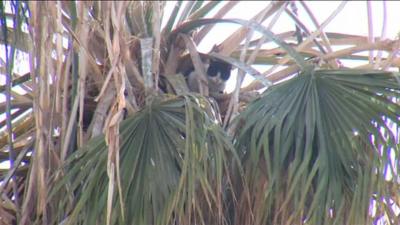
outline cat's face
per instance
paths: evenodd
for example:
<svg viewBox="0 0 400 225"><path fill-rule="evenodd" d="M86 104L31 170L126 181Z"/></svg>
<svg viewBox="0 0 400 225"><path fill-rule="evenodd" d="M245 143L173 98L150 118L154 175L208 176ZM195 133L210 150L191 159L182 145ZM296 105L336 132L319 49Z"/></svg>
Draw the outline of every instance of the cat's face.
<svg viewBox="0 0 400 225"><path fill-rule="evenodd" d="M207 70L208 79L218 85L226 82L230 77L230 75L232 67L230 64L220 61L211 60Z"/></svg>
<svg viewBox="0 0 400 225"><path fill-rule="evenodd" d="M230 77L232 66L229 64L220 60L203 57L202 60L207 77L208 83L209 93L222 93L225 88L226 82ZM198 81L198 75L195 70L193 65L190 59L190 64L189 64L181 70L183 75L185 76L188 83L189 90L195 92L199 92Z"/></svg>

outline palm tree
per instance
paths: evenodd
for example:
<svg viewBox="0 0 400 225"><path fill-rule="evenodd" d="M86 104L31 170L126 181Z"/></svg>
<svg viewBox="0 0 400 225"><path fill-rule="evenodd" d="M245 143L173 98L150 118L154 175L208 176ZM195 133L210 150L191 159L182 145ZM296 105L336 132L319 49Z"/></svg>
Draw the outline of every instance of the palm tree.
<svg viewBox="0 0 400 225"><path fill-rule="evenodd" d="M384 221L390 224L399 224L399 138L400 108L398 101L400 96L399 75L391 70L400 65L396 52L399 40L375 40L369 37L323 32L325 28L345 6L342 2L322 24L315 19L308 5L313 3L284 1L265 3L265 7L250 20L226 18L227 14L240 2L182 2L170 3L153 1L113 2L46 2L2 1L0 41L6 54L0 68L6 83L0 89L6 98L0 105L2 113L0 140L0 160L10 166L0 170L0 224L280 224L377 224ZM202 57L209 57L229 64L238 69L237 82L232 93L218 93L209 91ZM207 52L199 53L198 46L212 34L212 27L235 23L238 29ZM190 91L179 69L188 58L199 77L199 93ZM294 20L294 31L277 34L270 31L284 13ZM318 29L311 31L297 14L297 6L302 8ZM363 60L366 64L357 68L346 67L340 64L342 59ZM361 56L356 53L371 50L384 51L388 54ZM253 82L243 88L245 74L253 78ZM165 14L166 4L174 4L170 15ZM256 69L256 65L270 66L264 73ZM340 50L335 48L343 43L352 47ZM20 68L28 71L21 75Z"/></svg>

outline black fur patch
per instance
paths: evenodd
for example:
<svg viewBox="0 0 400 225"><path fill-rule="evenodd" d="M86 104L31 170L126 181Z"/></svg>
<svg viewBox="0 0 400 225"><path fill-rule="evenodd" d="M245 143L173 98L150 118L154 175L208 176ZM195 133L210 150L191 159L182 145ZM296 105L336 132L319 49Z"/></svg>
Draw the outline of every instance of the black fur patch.
<svg viewBox="0 0 400 225"><path fill-rule="evenodd" d="M232 66L229 64L222 61L212 60L211 59L209 69L208 67L207 72L208 76L214 77L217 76L218 72L220 72L220 78L225 81L227 81L230 77Z"/></svg>

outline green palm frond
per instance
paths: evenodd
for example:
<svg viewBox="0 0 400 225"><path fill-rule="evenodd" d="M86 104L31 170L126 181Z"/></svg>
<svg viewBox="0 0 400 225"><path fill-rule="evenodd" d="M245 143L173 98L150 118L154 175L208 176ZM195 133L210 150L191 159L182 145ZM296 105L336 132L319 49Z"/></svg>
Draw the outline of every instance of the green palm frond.
<svg viewBox="0 0 400 225"><path fill-rule="evenodd" d="M248 173L249 192L254 194L254 203L250 208L255 214L255 224L370 224L372 219L381 215L371 215L369 211L370 202L374 200L377 208L384 210L380 213L393 213L394 207L388 207L388 200L397 198L391 194L392 185L397 187L398 167L389 166L398 161L399 147L393 123L398 124L400 108L398 101L400 97L400 86L398 82L398 76L388 72L353 70L317 70L310 73L303 73L292 79L268 89L261 98L250 104L238 119L240 127L237 131L238 147L243 158L244 167Z"/></svg>
<svg viewBox="0 0 400 225"><path fill-rule="evenodd" d="M123 122L120 131L121 136L120 167L122 182L122 196L115 197L112 218L112 224L168 224L175 220L181 224L192 224L194 220L201 224L208 222L223 220L222 207L222 191L227 185L225 179L229 178L228 171L228 160L232 161L233 152L230 140L224 133L219 126L208 101L204 98L193 96L182 96L163 101L156 101ZM70 194L74 193L78 200L67 220L72 224L105 224L105 212L106 208L108 179L106 167L107 159L107 148L103 137L99 137L90 142L84 149L79 150L71 156L66 165L65 172L65 179L59 181L54 193L54 199L65 190L60 187L70 187ZM61 220L68 204L68 195L63 194L59 206ZM126 218L123 218L119 202L119 198L123 199Z"/></svg>

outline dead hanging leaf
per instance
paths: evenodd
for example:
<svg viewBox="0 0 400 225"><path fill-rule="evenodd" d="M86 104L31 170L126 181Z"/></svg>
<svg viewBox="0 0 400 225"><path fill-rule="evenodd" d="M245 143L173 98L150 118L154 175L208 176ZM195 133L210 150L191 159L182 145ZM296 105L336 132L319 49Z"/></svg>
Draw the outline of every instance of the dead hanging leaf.
<svg viewBox="0 0 400 225"><path fill-rule="evenodd" d="M119 163L119 153L120 149L119 140L119 124L123 118L123 113L122 109L125 108L125 102L124 97L119 97L116 103L112 109L110 114L107 119L105 129L106 143L108 146L107 172L109 179L108 191L107 200L107 224L111 224L111 217L114 187L117 186L119 191L120 200L121 208L124 209L124 206L122 198L122 189L120 180ZM122 216L124 219L124 212L122 209ZM118 95L121 96L121 94Z"/></svg>
<svg viewBox="0 0 400 225"><path fill-rule="evenodd" d="M63 80L62 89L63 96L62 103L62 118L64 118L61 123L61 131L60 135L64 138L67 131L67 126L69 118L69 111L68 104L69 98L66 96L69 96L70 92L68 87L70 82L69 69L71 67L72 55L73 57L72 51L72 47L67 54L66 57L65 62L66 60L65 65L62 75L61 79ZM63 147L65 142L63 138L62 139L61 143L60 156L62 155ZM71 139L66 139L69 140Z"/></svg>
<svg viewBox="0 0 400 225"><path fill-rule="evenodd" d="M124 79L119 79L121 74L119 69L123 67L120 62L119 65L115 67L114 78L115 83L119 88L117 98L108 115L106 119L104 129L106 145L108 146L107 172L109 179L108 191L107 200L107 224L111 224L111 217L112 207L114 188L117 184L119 192L121 208L123 208L123 202L121 198L122 195L119 171L119 148L120 150L119 141L119 125L123 118L123 110L125 107L125 98L124 94L125 90ZM124 218L124 213L122 215Z"/></svg>
<svg viewBox="0 0 400 225"><path fill-rule="evenodd" d="M85 53L87 57L88 62L90 63L91 69L93 69L93 75L97 78L94 80L98 81L102 81L103 79L102 73L100 69L98 64L96 62L96 58L93 56L88 48L82 45L81 41L78 36L70 27L64 26L64 28L68 30L68 32L75 41L73 47L78 51L83 50Z"/></svg>
<svg viewBox="0 0 400 225"><path fill-rule="evenodd" d="M32 75L34 99L34 105L33 112L35 120L36 135L35 140L35 154L32 156L30 174L35 174L35 176L30 176L28 180L22 207L20 224L27 224L30 220L32 214L45 215L48 213L47 199L48 189L48 179L52 170L53 160L49 155L53 154L51 143L53 131L53 121L49 118L54 110L53 99L49 97L53 95L51 85L50 77L48 76L54 69L50 63L53 60L51 54L48 54L47 46L53 46L51 36L53 32L48 20L48 14L47 5L43 4L40 8L36 8L32 17L35 19L34 24L31 28L33 32L34 46L30 53L31 58L42 56L36 62L36 70L31 62L31 71L38 71L38 72Z"/></svg>
<svg viewBox="0 0 400 225"><path fill-rule="evenodd" d="M117 157L119 150L119 125L120 115L118 112L118 101L112 108L110 113L107 119L104 134L105 132L105 137L106 145L108 145L107 169L107 173L109 180L108 184L107 205L107 219L106 217L107 225L111 223L112 204L113 200L115 183L115 167L116 161L118 161Z"/></svg>
<svg viewBox="0 0 400 225"><path fill-rule="evenodd" d="M112 205L114 197L114 189L117 185L120 206L122 215L122 221L124 221L125 216L123 199L119 167L119 150L120 152L119 135L120 123L123 118L123 111L126 107L125 96L125 81L126 73L121 54L121 45L124 45L122 26L123 20L116 15L122 15L126 3L112 2L111 5L111 20L112 24L108 23L104 24L107 30L112 28L115 32L111 40L111 36L106 33L105 38L107 45L107 50L111 61L113 62L105 83L98 98L101 96L109 85L113 85L117 91L117 98L113 105L112 105L105 122L104 129L106 145L108 145L107 174L109 178L108 187L106 215L107 215L106 221L107 224L111 224L111 215L113 210ZM106 18L110 17L110 14L107 14ZM111 76L114 78L110 83Z"/></svg>
<svg viewBox="0 0 400 225"><path fill-rule="evenodd" d="M61 87L62 79L63 59L64 55L62 42L63 40L63 29L62 20L61 3L57 1L57 5L55 5L54 9L56 10L56 14L55 29L57 33L56 38L56 48L57 60L55 77L57 78L56 81L56 92L55 97L56 111L57 113L61 113L62 102L61 98L61 94L62 90Z"/></svg>
<svg viewBox="0 0 400 225"><path fill-rule="evenodd" d="M16 217L15 217L17 209L16 205L6 196L3 195L1 198L2 204L0 204L0 224L12 224L16 221ZM1 193L3 193L2 191Z"/></svg>
<svg viewBox="0 0 400 225"><path fill-rule="evenodd" d="M79 73L78 84L79 106L78 129L78 147L82 147L84 143L83 122L83 118L85 106L85 101L86 86L87 70L88 54L83 50L88 48L89 36L89 26L80 23L77 27L77 31L81 45L78 52L79 62L79 68L78 66ZM89 17L89 13L87 7L83 5L80 9L79 18L82 21L87 21Z"/></svg>
<svg viewBox="0 0 400 225"><path fill-rule="evenodd" d="M99 101L99 100L102 96L108 85L110 85L110 81L113 74L116 68L117 62L118 62L118 58L115 58L109 71L107 75L103 85L98 96L95 99L96 102Z"/></svg>

